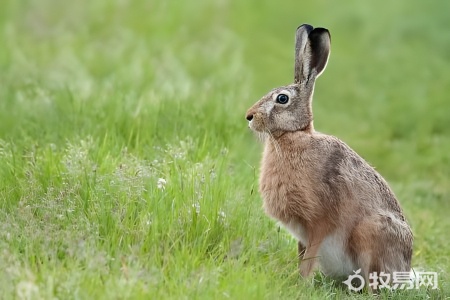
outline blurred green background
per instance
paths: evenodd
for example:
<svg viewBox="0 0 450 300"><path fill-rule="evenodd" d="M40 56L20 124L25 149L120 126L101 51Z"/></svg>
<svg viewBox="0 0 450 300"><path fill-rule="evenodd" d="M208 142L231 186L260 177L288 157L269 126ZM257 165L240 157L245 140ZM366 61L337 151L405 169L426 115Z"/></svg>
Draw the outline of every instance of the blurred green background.
<svg viewBox="0 0 450 300"><path fill-rule="evenodd" d="M7 271L0 284L6 298L68 298L145 298L151 295L162 298L322 298L363 297L345 292L316 276L313 287L296 278L295 242L263 214L257 190L257 173L262 147L247 129L245 110L272 88L293 82L293 47L295 30L302 22L330 29L333 45L327 69L318 80L313 104L316 130L340 137L374 166L393 187L416 234L413 266L440 273L440 292L420 291L414 297L443 297L449 293L448 278L450 244L448 240L450 199L450 22L448 1L318 1L310 2L288 1L108 1L4 0L0 12L0 230L0 268ZM84 240L86 251L100 256L85 257L74 250ZM165 178L168 187L162 190L157 187L158 178ZM215 219L223 213L228 217L226 226Z"/></svg>

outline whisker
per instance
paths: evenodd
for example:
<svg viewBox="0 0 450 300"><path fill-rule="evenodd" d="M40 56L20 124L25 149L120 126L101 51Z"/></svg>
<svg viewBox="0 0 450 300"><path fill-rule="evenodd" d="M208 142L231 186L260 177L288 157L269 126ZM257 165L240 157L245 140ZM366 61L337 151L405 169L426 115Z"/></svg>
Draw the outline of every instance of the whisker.
<svg viewBox="0 0 450 300"><path fill-rule="evenodd" d="M264 132L256 132L258 139L263 143L264 143L267 137L267 134Z"/></svg>
<svg viewBox="0 0 450 300"><path fill-rule="evenodd" d="M271 141L273 145L277 154L277 156L280 160L282 159L281 150L281 149L278 143L270 131L266 131L268 135L270 143Z"/></svg>
<svg viewBox="0 0 450 300"><path fill-rule="evenodd" d="M282 160L281 149L278 143L270 131L269 129L268 131L266 124L265 125L263 120L263 124L265 129L264 131L267 135L267 138L268 136L270 143L271 141L273 145L277 154L278 159Z"/></svg>

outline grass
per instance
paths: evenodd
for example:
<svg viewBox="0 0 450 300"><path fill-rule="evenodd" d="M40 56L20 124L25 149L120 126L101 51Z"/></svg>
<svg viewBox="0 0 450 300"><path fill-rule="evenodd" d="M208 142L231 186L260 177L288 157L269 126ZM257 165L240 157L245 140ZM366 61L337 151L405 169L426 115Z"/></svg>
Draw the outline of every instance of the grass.
<svg viewBox="0 0 450 300"><path fill-rule="evenodd" d="M298 279L295 240L264 215L256 188L261 146L246 128L244 111L271 88L292 82L294 29L302 22L328 27L332 35L332 53L328 68L317 84L314 105L316 129L340 137L376 167L390 183L399 198L415 235L413 267L439 273L439 290L383 292L380 299L448 299L450 295L450 243L448 239L450 184L450 134L449 101L450 73L449 2L380 1L376 3L319 1L313 3L254 1L104 1L5 0L0 13L0 223L0 290L2 299L371 299L367 294L352 294L318 273L311 280Z"/></svg>

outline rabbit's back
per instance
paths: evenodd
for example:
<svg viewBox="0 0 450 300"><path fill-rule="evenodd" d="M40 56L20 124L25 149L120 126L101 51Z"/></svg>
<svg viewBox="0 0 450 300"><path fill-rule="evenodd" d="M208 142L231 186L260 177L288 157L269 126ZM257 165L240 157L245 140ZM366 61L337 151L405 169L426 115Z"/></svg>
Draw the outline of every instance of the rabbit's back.
<svg viewBox="0 0 450 300"><path fill-rule="evenodd" d="M351 217L359 217L380 212L388 212L404 221L401 209L393 193L383 178L370 165L343 142L334 137L318 133L288 132L276 140L267 140L263 156L260 180L260 191L263 196L265 210L271 216L279 220L287 222L294 218L306 223L311 222L319 218L326 218L333 224L348 222Z"/></svg>

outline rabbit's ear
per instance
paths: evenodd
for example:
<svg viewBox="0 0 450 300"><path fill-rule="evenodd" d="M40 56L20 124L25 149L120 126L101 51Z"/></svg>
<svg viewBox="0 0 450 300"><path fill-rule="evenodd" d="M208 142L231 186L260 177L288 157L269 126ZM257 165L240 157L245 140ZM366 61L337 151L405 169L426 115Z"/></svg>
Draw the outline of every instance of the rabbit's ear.
<svg viewBox="0 0 450 300"><path fill-rule="evenodd" d="M295 74L295 78L294 79L295 83L299 83L303 81L308 81L311 79L315 80L322 73L326 66L330 51L330 35L328 30L324 28L317 28L313 29L310 25L302 25L297 29L296 40Z"/></svg>
<svg viewBox="0 0 450 300"><path fill-rule="evenodd" d="M299 84L303 76L302 75L305 48L308 41L308 37L311 31L313 31L313 27L307 24L303 24L297 28L295 39L295 67L294 82Z"/></svg>

